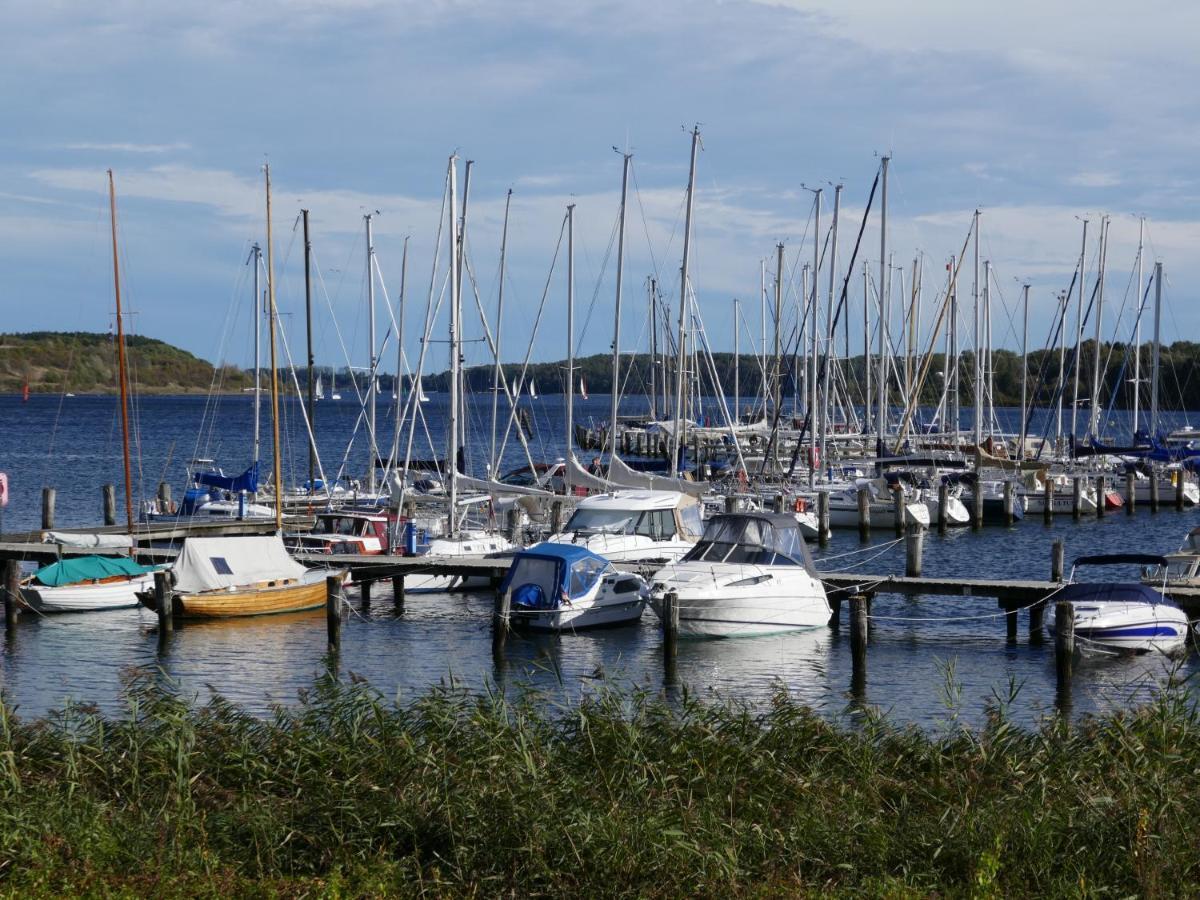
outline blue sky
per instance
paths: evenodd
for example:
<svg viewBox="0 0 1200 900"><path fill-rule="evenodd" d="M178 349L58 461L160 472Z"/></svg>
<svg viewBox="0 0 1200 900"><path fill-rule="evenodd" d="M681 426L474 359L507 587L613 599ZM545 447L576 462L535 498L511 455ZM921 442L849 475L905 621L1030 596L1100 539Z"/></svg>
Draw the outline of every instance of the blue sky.
<svg viewBox="0 0 1200 900"><path fill-rule="evenodd" d="M398 295L403 238L410 235L407 328L414 335L424 311L447 156L474 159L469 243L481 301L493 309L504 192L513 189L504 343L506 359L523 358L567 202L577 204L577 294L582 352L602 352L610 346L614 266L604 261L618 206L622 146L633 151L637 191L630 208L622 345L644 348L643 279L656 269L676 303L689 126L701 122L693 284L714 347L732 348L732 297L745 299L750 327L757 332L759 262L784 241L790 263L811 258L810 187L828 185L845 182L840 264L844 267L880 152L893 154L889 240L899 266L923 254L928 311L950 254L958 251L976 206L983 210L983 256L992 260L1002 298L1015 313L1020 281L1032 282L1034 345L1044 338L1055 293L1068 283L1079 252L1080 218L1111 214L1106 332L1128 335L1130 315L1117 322L1136 252L1137 216L1148 216L1147 260L1162 259L1167 271L1166 339L1200 327L1192 286L1200 274L1195 149L1200 143L1193 37L1200 32L1200 10L1162 3L966 3L710 2L607 3L218 0L166 4L117 0L101 9L74 3L4 4L0 56L5 129L0 141L0 308L5 330L108 329L112 317L104 171L115 169L121 214L124 280L136 331L176 343L208 359L249 362L247 248L264 237L260 165L269 157L276 191L277 284L291 342L301 341L300 245L292 226L301 205L309 206L322 278L316 338L320 363L346 364L332 317L357 366L366 362L362 213L376 210L376 249L390 297ZM535 359L560 358L565 346L565 272L559 268L534 345ZM863 246L877 270L878 233L872 220ZM996 342L1014 346L1014 333L998 310ZM428 368L444 367L442 349Z"/></svg>

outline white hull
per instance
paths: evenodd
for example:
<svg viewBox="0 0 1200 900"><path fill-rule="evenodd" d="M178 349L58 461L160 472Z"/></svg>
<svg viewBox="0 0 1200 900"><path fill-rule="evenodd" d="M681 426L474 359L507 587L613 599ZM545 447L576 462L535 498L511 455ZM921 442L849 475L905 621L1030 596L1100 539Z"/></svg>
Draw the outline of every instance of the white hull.
<svg viewBox="0 0 1200 900"><path fill-rule="evenodd" d="M641 596L634 594L632 599L602 599L586 602L576 601L573 606L544 611L512 611L513 623L520 627L541 631L569 631L634 623L640 619L646 603Z"/></svg>
<svg viewBox="0 0 1200 900"><path fill-rule="evenodd" d="M42 613L61 613L94 611L137 607L139 603L137 592L153 591L153 574L149 573L132 579L113 582L67 585L59 587L46 587L32 584L21 588L22 599L32 608Z"/></svg>
<svg viewBox="0 0 1200 900"><path fill-rule="evenodd" d="M1169 505L1174 503L1175 493L1175 486L1165 479L1159 483L1158 497L1160 504ZM1200 486L1193 482L1185 482L1184 489L1184 503L1188 506L1193 506L1200 502ZM1135 487L1135 493L1138 502L1148 504L1151 499L1151 486L1147 480L1138 480ZM1114 487L1123 489L1123 483L1117 482Z"/></svg>
<svg viewBox="0 0 1200 900"><path fill-rule="evenodd" d="M970 524L971 515L966 505L959 498L951 496L947 498L946 512L947 526L965 526ZM938 511L938 502L936 498L925 502L926 509L930 522L937 523Z"/></svg>
<svg viewBox="0 0 1200 900"><path fill-rule="evenodd" d="M511 544L506 538L496 535L468 535L457 539L439 538L432 541L427 555L430 560L438 559L442 560L466 557L480 557L513 549ZM491 587L492 581L487 576L472 577L418 575L407 575L405 579L405 591L444 592L451 590L482 590Z"/></svg>
<svg viewBox="0 0 1200 900"><path fill-rule="evenodd" d="M559 533L547 539L551 543L579 545L614 562L658 561L675 562L695 545L691 542L675 539L656 541L646 536L619 534L614 535L600 534L576 537L569 533Z"/></svg>
<svg viewBox="0 0 1200 900"><path fill-rule="evenodd" d="M840 528L857 528L859 524L858 508L856 502L853 506L836 502L831 496L830 511L830 526ZM904 524L919 524L925 527L929 526L931 519L929 510L924 502L911 502L904 505ZM872 502L870 509L871 524L876 527L895 527L895 511L891 505ZM934 512L936 516L936 503Z"/></svg>
<svg viewBox="0 0 1200 900"><path fill-rule="evenodd" d="M1136 603L1095 602L1091 603L1077 603L1074 608L1074 631L1077 639L1117 650L1130 651L1146 651L1155 650L1166 653L1178 651L1185 646L1189 626L1186 614L1176 607L1160 604Z"/></svg>

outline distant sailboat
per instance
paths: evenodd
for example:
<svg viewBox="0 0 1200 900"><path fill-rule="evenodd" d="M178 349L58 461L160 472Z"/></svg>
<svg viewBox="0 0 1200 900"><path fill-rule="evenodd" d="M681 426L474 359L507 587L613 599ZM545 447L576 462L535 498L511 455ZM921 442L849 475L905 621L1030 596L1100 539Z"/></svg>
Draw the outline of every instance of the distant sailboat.
<svg viewBox="0 0 1200 900"><path fill-rule="evenodd" d="M429 397L424 390L422 382L419 376L414 378L413 391L417 394L419 402L429 402Z"/></svg>
<svg viewBox="0 0 1200 900"><path fill-rule="evenodd" d="M331 391L329 399L332 400L337 401L342 399L340 393L337 392L336 387L336 372L334 369L331 373Z"/></svg>
<svg viewBox="0 0 1200 900"><path fill-rule="evenodd" d="M321 400L325 399L324 394L323 381L321 375L316 378L314 399Z"/></svg>
<svg viewBox="0 0 1200 900"><path fill-rule="evenodd" d="M583 378L581 375L579 382L579 388L581 397L584 401L589 399L585 383Z"/></svg>
<svg viewBox="0 0 1200 900"><path fill-rule="evenodd" d="M533 378L531 376L529 387L529 395L530 399L534 400L538 399L538 393L536 388L536 384Z"/></svg>

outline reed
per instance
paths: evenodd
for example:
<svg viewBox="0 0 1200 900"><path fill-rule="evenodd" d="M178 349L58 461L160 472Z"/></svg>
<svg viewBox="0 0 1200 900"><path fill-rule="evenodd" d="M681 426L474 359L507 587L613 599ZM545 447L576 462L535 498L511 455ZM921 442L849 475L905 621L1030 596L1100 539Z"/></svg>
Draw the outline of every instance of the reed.
<svg viewBox="0 0 1200 900"><path fill-rule="evenodd" d="M830 720L779 693L765 710L684 700L670 705L642 693L601 692L565 709L534 693L507 699L443 686L410 703L389 703L367 684L320 679L298 705L258 718L219 698L196 707L150 679L132 684L125 713L112 717L76 704L51 717L25 722L0 705L0 890L15 895L313 896L444 895L730 896L810 893L999 895L1132 894L1155 896L1193 893L1200 858L1200 717L1184 689L1170 688L1145 707L1069 726L1055 719L1035 730L1014 726L998 700L985 728L973 731L951 721L932 732L899 727L869 713L851 723Z"/></svg>

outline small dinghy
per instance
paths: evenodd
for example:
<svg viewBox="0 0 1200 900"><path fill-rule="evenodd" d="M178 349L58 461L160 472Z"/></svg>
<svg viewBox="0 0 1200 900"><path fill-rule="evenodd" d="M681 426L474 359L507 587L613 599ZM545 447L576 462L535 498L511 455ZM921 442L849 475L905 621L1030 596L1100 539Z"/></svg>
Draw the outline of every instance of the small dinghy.
<svg viewBox="0 0 1200 900"><path fill-rule="evenodd" d="M500 589L511 596L511 615L514 626L544 631L560 631L621 625L638 621L648 600L649 590L646 581L634 573L619 573L607 559L581 546L544 542L517 553Z"/></svg>
<svg viewBox="0 0 1200 900"><path fill-rule="evenodd" d="M1145 584L1114 582L1074 582L1074 568L1081 566L1136 565L1163 565L1164 559L1160 556L1137 554L1109 554L1081 557L1074 562L1071 583L1063 587L1055 596L1055 600L1069 601L1073 604L1074 632L1077 640L1096 645L1102 649L1131 652L1159 651L1165 653L1174 653L1184 649L1189 629L1187 615L1159 591Z"/></svg>
<svg viewBox="0 0 1200 900"><path fill-rule="evenodd" d="M138 592L153 590L153 575L159 567L145 567L126 557L87 556L64 559L40 569L21 584L21 600L28 607L40 613L84 612L136 607L138 603Z"/></svg>

